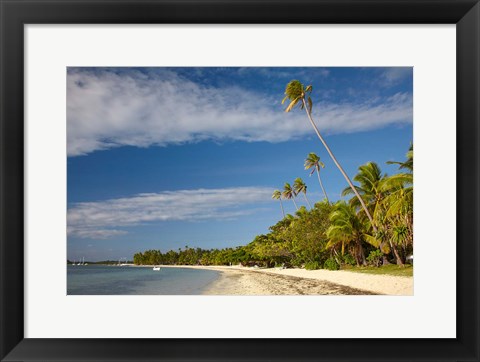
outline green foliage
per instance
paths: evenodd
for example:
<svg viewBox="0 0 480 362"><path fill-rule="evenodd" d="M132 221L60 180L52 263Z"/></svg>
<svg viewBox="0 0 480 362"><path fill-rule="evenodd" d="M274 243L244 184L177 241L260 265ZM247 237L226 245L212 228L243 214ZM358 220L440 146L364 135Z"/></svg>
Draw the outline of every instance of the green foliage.
<svg viewBox="0 0 480 362"><path fill-rule="evenodd" d="M324 263L324 268L328 270L339 270L340 268L340 267L337 262L334 258L328 258Z"/></svg>
<svg viewBox="0 0 480 362"><path fill-rule="evenodd" d="M367 260L371 266L372 265L378 267L381 265L383 253L380 250L376 249L372 251L371 251L367 258Z"/></svg>
<svg viewBox="0 0 480 362"><path fill-rule="evenodd" d="M353 266L356 264L355 258L349 253L347 253L343 255L341 259L343 264Z"/></svg>
<svg viewBox="0 0 480 362"><path fill-rule="evenodd" d="M306 270L314 270L321 269L321 265L318 261L315 261L311 262L306 262L304 266Z"/></svg>
<svg viewBox="0 0 480 362"><path fill-rule="evenodd" d="M290 199L296 197L297 193L295 191L289 183L285 183L284 187L284 191L282 192L281 196L286 199Z"/></svg>
<svg viewBox="0 0 480 362"><path fill-rule="evenodd" d="M283 234L283 239L286 243L288 248L292 255L292 264L299 265L313 261L318 261L322 263L327 259L329 254L326 249L327 239L326 233L329 223L328 215L332 209L331 205L325 202L321 202L316 204L312 210L301 209Z"/></svg>
<svg viewBox="0 0 480 362"><path fill-rule="evenodd" d="M352 267L345 269L347 270L360 273L369 274L383 275L402 276L409 277L413 276L413 269L414 269L412 265L399 266L394 264L390 264L388 265L383 265L379 267L371 266L364 267L360 268L356 268Z"/></svg>
<svg viewBox="0 0 480 362"><path fill-rule="evenodd" d="M184 249L179 249L178 252L171 250L164 254L157 250L148 250L142 253L136 253L134 256L134 264L139 265L239 265L237 264L247 265L253 261L254 257L251 252L252 247L247 245L242 247L221 249L216 249L206 250L199 248L189 248L188 246ZM258 260L260 265L264 260Z"/></svg>
<svg viewBox="0 0 480 362"><path fill-rule="evenodd" d="M291 80L287 85L285 91L285 96L282 101L283 105L288 99L290 102L285 111L289 112L298 104L300 104L301 109L304 109L304 103L306 93L312 93L312 87L313 86L309 85L305 87L300 81L296 80ZM313 102L309 96L307 100L308 106L308 112L311 113L313 105Z"/></svg>

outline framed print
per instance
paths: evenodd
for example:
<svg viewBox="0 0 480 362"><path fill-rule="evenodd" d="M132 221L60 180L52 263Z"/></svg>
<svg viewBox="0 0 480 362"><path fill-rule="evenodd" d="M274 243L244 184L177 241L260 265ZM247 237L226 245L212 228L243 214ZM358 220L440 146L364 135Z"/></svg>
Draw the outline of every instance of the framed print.
<svg viewBox="0 0 480 362"><path fill-rule="evenodd" d="M479 42L480 6L477 1L300 2L264 1L252 3L224 2L37 1L27 2L0 0L2 14L1 151L1 361L60 360L427 360L478 361L478 328Z"/></svg>

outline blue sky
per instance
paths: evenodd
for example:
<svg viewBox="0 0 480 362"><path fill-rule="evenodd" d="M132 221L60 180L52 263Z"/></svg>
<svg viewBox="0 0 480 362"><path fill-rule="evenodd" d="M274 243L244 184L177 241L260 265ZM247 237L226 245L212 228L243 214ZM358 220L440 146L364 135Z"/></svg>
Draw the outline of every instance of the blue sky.
<svg viewBox="0 0 480 362"><path fill-rule="evenodd" d="M322 199L317 177L309 177L302 164L309 152L316 152L326 165L321 174L330 200L338 200L346 183L309 125L305 112L299 109L287 114L281 104L286 83L293 79L313 85L313 117L336 156L348 174L353 177L359 165L375 160L388 174L396 173L396 167L384 164L389 160L403 160L413 136L413 74L411 68L69 68L67 74L67 152L68 214L67 258L97 260L131 258L135 252L153 248L165 251L186 246L207 248L245 245L281 218L280 202L271 199L272 191L301 176L308 185L307 195L312 202ZM295 212L293 202L284 200L286 212ZM300 196L297 203L306 204Z"/></svg>

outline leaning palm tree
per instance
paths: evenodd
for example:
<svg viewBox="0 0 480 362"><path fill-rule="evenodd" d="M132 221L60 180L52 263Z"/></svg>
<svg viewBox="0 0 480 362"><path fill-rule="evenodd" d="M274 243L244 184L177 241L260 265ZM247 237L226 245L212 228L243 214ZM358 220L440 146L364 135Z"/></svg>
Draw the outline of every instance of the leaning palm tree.
<svg viewBox="0 0 480 362"><path fill-rule="evenodd" d="M282 201L282 192L281 194L280 190L275 190L272 195L272 199L275 199L280 201L281 208L283 216L285 219L285 214Z"/></svg>
<svg viewBox="0 0 480 362"><path fill-rule="evenodd" d="M319 182L319 183L326 199L327 203L329 203L329 200L323 185L323 183L320 176L320 168L324 168L325 167L324 163L319 159L321 158L314 153L312 151L307 157L304 164L305 170L307 170L311 168L313 168L313 170L311 171L309 176L311 176L316 170Z"/></svg>
<svg viewBox="0 0 480 362"><path fill-rule="evenodd" d="M297 178L294 180L294 184L293 187L295 191L296 194L303 193L306 202L310 208L311 209L312 208L310 203L307 197L306 198L307 186L301 178Z"/></svg>
<svg viewBox="0 0 480 362"><path fill-rule="evenodd" d="M296 193L289 183L285 183L284 187L284 191L282 193L282 197L283 195L284 199L291 199L293 202L295 206L296 210L298 210L298 207L295 201Z"/></svg>
<svg viewBox="0 0 480 362"><path fill-rule="evenodd" d="M304 108L308 118L318 137L326 149L332 159L359 200L375 232L378 231L377 230L372 217L360 195L359 195L352 182L335 157L327 144L321 135L317 127L312 118L311 114L313 103L310 96L306 99L306 94L312 92L312 85L305 86L300 81L296 80L292 80L287 84L284 98L282 101L282 105L287 100L291 100L285 111L290 112L296 105L300 104L302 110Z"/></svg>

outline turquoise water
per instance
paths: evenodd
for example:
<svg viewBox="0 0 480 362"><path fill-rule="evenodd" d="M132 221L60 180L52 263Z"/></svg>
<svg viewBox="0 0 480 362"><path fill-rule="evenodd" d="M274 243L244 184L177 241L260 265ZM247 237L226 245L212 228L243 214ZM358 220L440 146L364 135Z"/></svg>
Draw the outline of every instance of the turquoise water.
<svg viewBox="0 0 480 362"><path fill-rule="evenodd" d="M82 266L69 266L67 268L67 295L196 295L200 294L214 281L219 277L220 273L212 270L205 270L182 268L163 268L159 271L153 271L150 267L106 266L98 266L94 265Z"/></svg>

